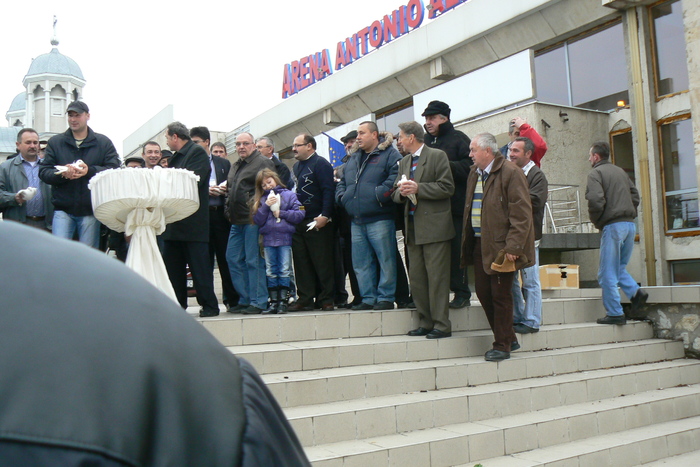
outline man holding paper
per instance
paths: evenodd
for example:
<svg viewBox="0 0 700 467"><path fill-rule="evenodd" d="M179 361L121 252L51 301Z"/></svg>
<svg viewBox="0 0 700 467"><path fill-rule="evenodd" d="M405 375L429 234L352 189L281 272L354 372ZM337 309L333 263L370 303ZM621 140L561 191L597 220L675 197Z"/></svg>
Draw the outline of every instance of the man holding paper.
<svg viewBox="0 0 700 467"><path fill-rule="evenodd" d="M450 199L454 192L454 182L447 155L442 151L424 146L424 129L416 122L400 123L399 142L408 154L399 162L399 172L392 197L395 202L404 204L404 215L406 230L406 242L410 259L409 275L413 299L420 317L419 327L409 332L409 336L424 336L429 339L451 337L451 324L449 318L449 289L451 240L455 234L451 212Z"/></svg>

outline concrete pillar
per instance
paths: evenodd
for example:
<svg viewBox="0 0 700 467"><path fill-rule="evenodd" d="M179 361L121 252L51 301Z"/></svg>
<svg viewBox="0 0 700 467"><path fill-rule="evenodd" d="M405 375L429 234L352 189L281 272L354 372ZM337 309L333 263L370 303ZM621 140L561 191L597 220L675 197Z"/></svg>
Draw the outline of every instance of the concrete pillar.
<svg viewBox="0 0 700 467"><path fill-rule="evenodd" d="M700 60L696 60L700 55L700 0L682 0L685 35L687 63L689 78L689 92L695 154L696 168L698 179L698 187L700 187Z"/></svg>

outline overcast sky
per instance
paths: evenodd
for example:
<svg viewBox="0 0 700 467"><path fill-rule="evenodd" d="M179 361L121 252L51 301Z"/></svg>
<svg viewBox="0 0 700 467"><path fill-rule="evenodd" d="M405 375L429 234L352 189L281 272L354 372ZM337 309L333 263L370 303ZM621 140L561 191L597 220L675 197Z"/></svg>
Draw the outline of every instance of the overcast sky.
<svg viewBox="0 0 700 467"><path fill-rule="evenodd" d="M336 44L404 4L409 0L357 0L350 2L331 0L228 0L170 1L154 0L90 1L36 0L28 4L13 2L3 5L3 20L0 28L1 48L0 98L1 126L7 126L5 115L14 97L24 90L22 82L33 58L51 51L53 14L58 17L59 51L77 62L87 82L82 96L91 109L90 127L110 137L121 154L124 139L168 104L174 104L175 117L189 127L203 125L218 131L231 131L272 107L281 101L283 65L327 48L334 64Z"/></svg>

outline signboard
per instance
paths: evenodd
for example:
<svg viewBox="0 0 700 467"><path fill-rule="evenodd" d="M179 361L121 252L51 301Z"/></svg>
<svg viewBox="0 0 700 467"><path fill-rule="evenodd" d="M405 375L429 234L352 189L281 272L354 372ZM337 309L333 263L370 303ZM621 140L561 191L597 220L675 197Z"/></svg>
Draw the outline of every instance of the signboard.
<svg viewBox="0 0 700 467"><path fill-rule="evenodd" d="M409 0L407 3L348 37L344 40L338 42L335 49L335 66L333 66L330 49L325 49L300 59L284 65L283 76L282 98L286 98L331 75L335 71L339 70L364 56L370 52L421 26L428 10L428 18L432 19L469 0L429 0L427 8L421 0Z"/></svg>

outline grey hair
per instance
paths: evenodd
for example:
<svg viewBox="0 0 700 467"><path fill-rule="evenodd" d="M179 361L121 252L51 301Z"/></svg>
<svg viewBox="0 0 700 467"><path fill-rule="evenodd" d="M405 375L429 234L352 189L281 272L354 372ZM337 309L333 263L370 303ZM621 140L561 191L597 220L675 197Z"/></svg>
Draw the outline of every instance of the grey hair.
<svg viewBox="0 0 700 467"><path fill-rule="evenodd" d="M274 147L275 147L274 143L271 138L267 137L268 136L265 136L261 137L256 140L255 141L256 145L259 142L263 141L273 149L274 152Z"/></svg>
<svg viewBox="0 0 700 467"><path fill-rule="evenodd" d="M403 133L407 135L414 135L417 141L422 143L424 140L425 132L423 128L420 124L415 121L410 121L408 122L400 123L398 126Z"/></svg>
<svg viewBox="0 0 700 467"><path fill-rule="evenodd" d="M489 133L482 133L477 135L472 139L478 147L484 149L490 149L494 155L499 154L499 148L497 144L495 136Z"/></svg>

